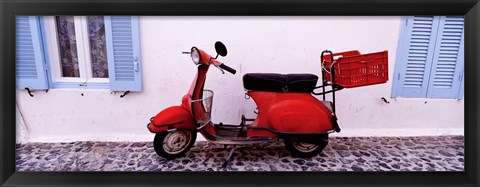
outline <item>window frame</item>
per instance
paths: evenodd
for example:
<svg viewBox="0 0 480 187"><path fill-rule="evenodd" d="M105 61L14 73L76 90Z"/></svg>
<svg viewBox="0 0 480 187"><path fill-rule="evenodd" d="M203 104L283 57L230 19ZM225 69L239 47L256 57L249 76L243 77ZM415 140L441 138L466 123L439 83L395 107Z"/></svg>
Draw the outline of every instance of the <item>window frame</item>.
<svg viewBox="0 0 480 187"><path fill-rule="evenodd" d="M86 16L74 16L76 42L77 48L77 54L79 66L80 77L62 77L60 56L59 49L55 16L45 16L44 18L46 46L48 49L49 64L51 68L51 79L54 84L54 88L57 87L91 87L96 88L101 87L108 88L109 78L96 78L92 76L93 72L92 73L91 59L90 46L88 34L88 25Z"/></svg>

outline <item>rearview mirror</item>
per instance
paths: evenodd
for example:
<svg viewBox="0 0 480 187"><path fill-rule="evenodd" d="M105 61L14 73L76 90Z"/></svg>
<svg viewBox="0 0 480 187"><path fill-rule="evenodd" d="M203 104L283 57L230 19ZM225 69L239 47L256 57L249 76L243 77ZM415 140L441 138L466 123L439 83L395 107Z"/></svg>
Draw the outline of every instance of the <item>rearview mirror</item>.
<svg viewBox="0 0 480 187"><path fill-rule="evenodd" d="M222 42L218 41L215 44L215 49L218 55L223 56L221 57L225 57L227 54L227 50L225 46Z"/></svg>

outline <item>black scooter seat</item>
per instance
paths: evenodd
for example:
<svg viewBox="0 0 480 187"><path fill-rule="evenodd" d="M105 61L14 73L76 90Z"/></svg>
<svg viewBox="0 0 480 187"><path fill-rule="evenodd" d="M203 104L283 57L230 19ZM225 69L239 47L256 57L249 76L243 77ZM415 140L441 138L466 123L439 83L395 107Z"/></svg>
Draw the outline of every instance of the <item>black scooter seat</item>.
<svg viewBox="0 0 480 187"><path fill-rule="evenodd" d="M267 73L248 73L243 76L243 80L244 88L251 91L283 92L286 93L293 92L306 93L310 93L314 90L318 80L318 76L311 74L289 74Z"/></svg>

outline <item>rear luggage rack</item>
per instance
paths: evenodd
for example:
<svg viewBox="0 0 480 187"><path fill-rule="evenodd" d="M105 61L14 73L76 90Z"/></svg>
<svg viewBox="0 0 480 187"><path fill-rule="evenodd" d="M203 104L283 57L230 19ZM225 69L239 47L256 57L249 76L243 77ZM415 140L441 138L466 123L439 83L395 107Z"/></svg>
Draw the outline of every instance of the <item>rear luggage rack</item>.
<svg viewBox="0 0 480 187"><path fill-rule="evenodd" d="M321 53L320 63L321 61L322 79L322 85L314 88L317 89L321 88L322 92L319 93L312 91L312 95L322 95L325 102L326 94L332 93L332 113L334 130L339 133L340 129L337 122L335 106L335 92L341 89L365 86L384 83L388 81L388 51L365 54L361 54L358 50L348 51L337 53L332 53L332 51L326 50ZM326 86L330 86L330 90L326 91Z"/></svg>
<svg viewBox="0 0 480 187"><path fill-rule="evenodd" d="M331 54L331 53L324 56L322 55L321 61L322 67L322 72L323 76L327 81L331 81L345 88L349 88L365 86L384 83L388 81L388 51L374 52L376 53L361 54L357 49L352 51L348 51ZM334 77L335 81L332 81Z"/></svg>

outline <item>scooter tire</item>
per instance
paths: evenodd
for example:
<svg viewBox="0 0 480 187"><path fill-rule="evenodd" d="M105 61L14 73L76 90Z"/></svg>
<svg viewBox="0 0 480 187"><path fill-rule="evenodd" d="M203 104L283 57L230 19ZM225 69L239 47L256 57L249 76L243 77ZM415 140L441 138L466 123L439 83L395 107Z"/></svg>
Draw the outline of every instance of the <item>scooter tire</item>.
<svg viewBox="0 0 480 187"><path fill-rule="evenodd" d="M162 132L156 133L153 143L153 146L156 153L160 156L167 159L173 159L181 157L185 155L185 153L189 151L194 144L196 140L197 133L195 131L187 130L175 130L177 131L167 132ZM183 145L180 145L180 149L175 151L167 150L165 150L169 147L165 145L166 141L174 141L170 139L172 135L173 137L174 133L182 133L190 137L185 141Z"/></svg>
<svg viewBox="0 0 480 187"><path fill-rule="evenodd" d="M284 138L284 144L286 148L290 153L292 157L303 158L308 158L313 157L317 155L321 152L322 152L328 143L328 134L324 134L326 135L320 135L320 136L317 141L316 140L313 144L310 140L307 144L307 141L302 141L302 138L296 137L292 137Z"/></svg>

